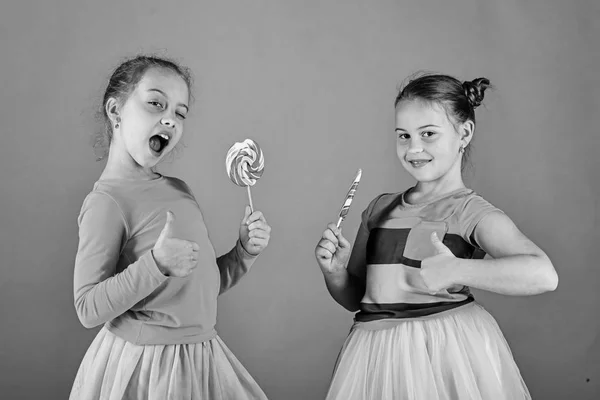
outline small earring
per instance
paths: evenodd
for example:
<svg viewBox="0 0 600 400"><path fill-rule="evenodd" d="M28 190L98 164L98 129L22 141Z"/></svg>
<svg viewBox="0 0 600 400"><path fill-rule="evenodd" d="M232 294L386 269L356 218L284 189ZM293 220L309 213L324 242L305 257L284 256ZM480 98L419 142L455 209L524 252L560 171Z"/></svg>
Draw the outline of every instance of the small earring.
<svg viewBox="0 0 600 400"><path fill-rule="evenodd" d="M117 122L115 125L115 129L118 129L120 125L121 119L122 118L118 117L116 118Z"/></svg>
<svg viewBox="0 0 600 400"><path fill-rule="evenodd" d="M459 149L459 153L464 153L465 149L465 147L461 145Z"/></svg>

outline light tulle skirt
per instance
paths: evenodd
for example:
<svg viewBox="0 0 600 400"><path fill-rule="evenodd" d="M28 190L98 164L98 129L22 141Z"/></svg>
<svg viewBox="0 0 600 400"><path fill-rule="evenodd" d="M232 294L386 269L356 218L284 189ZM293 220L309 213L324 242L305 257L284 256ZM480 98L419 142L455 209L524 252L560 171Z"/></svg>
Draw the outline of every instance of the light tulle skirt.
<svg viewBox="0 0 600 400"><path fill-rule="evenodd" d="M98 334L87 351L77 373L69 400L193 400L268 399L255 381L218 336L208 341L194 344L172 345L148 345L144 346L131 344L103 328Z"/></svg>
<svg viewBox="0 0 600 400"><path fill-rule="evenodd" d="M506 341L493 317L478 304L471 304L431 317L413 320L378 321L355 324L352 329L340 353L326 400L511 400L532 399L523 380Z"/></svg>

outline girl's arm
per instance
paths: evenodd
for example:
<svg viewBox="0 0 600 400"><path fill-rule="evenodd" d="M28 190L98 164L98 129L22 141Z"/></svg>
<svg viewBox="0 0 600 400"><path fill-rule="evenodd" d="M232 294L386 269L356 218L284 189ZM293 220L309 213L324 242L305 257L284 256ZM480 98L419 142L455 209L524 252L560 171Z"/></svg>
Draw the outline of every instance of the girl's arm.
<svg viewBox="0 0 600 400"><path fill-rule="evenodd" d="M555 290L558 284L558 277L552 263L546 254L520 231L509 217L503 213L496 211L488 214L476 225L474 233L475 239L482 249L493 258L480 260L456 259L453 264L452 280L454 284L459 284L507 295L532 295Z"/></svg>
<svg viewBox="0 0 600 400"><path fill-rule="evenodd" d="M243 247L240 240L238 240L234 248L227 253L217 258L217 264L219 268L221 278L220 295L238 283L241 278L248 272L258 256L248 253Z"/></svg>
<svg viewBox="0 0 600 400"><path fill-rule="evenodd" d="M239 237L235 247L228 253L218 258L217 263L220 271L221 281L220 293L224 292L236 284L248 271L258 256L267 246L270 239L270 235L271 229L261 211L252 212L250 207L246 206L245 214L240 224Z"/></svg>
<svg viewBox="0 0 600 400"><path fill-rule="evenodd" d="M361 222L353 246L341 235L341 231L333 223L329 225L317 247L316 252L317 260L323 273L328 290L334 300L349 311L354 312L359 310L361 301L365 294L366 287L367 244L369 237L368 224L372 217L373 211L380 200L385 196L387 200L379 208L384 209L392 204L398 199L398 195L388 196L381 194L373 199L361 215Z"/></svg>
<svg viewBox="0 0 600 400"><path fill-rule="evenodd" d="M94 192L86 198L78 220L79 228L79 242L74 271L74 296L76 312L83 326L90 328L100 325L124 313L150 294L167 279L159 270L150 251L131 264L124 271L115 274L122 247L127 236L126 224L120 209L111 197L105 194Z"/></svg>
<svg viewBox="0 0 600 400"><path fill-rule="evenodd" d="M364 296L365 290L366 247L369 234L367 230L361 222L350 256L346 267L344 259L349 256L343 254L350 251L351 247L347 240L342 236L340 230L336 228L334 224L331 224L325 234L320 246L327 245L323 243L326 238L335 248L331 261L331 266L337 262L336 258L341 258L341 268L325 268L321 267L325 280L327 289L334 300L347 310L353 312L359 310L361 300ZM327 238L328 234L334 237Z"/></svg>
<svg viewBox="0 0 600 400"><path fill-rule="evenodd" d="M330 294L335 301L350 312L355 312L359 310L361 300L365 292L365 286L363 281L344 270L334 274L324 273L327 288Z"/></svg>

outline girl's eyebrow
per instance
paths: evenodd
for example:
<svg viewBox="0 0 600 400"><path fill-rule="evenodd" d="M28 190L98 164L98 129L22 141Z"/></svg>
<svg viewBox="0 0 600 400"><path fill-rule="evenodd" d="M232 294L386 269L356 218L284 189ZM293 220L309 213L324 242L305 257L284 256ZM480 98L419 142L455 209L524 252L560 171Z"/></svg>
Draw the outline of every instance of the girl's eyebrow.
<svg viewBox="0 0 600 400"><path fill-rule="evenodd" d="M157 88L152 88L147 90L150 91L148 92L153 91L157 92L163 95L164 97L168 98L167 94L163 91ZM181 106L186 108L186 111L189 111L189 109L187 105L182 103L179 103L178 106Z"/></svg>
<svg viewBox="0 0 600 400"><path fill-rule="evenodd" d="M440 127L434 124L428 124L423 126L422 126L418 128L419 130L424 128L431 127L435 127L439 128ZM405 132L407 131L401 128L396 128L395 130L396 132L400 131Z"/></svg>

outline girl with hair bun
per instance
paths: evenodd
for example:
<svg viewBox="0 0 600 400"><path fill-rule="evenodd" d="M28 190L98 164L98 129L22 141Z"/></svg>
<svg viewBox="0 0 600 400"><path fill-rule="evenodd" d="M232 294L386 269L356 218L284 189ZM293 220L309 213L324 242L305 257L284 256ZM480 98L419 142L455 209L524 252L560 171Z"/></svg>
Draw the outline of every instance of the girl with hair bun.
<svg viewBox="0 0 600 400"><path fill-rule="evenodd" d="M416 185L401 193L384 193L373 199L363 213L361 222L353 247L342 235L335 223L329 224L314 252L331 295L341 306L355 313L355 322L341 350L327 396L328 400L376 399L381 400L514 400L531 398L505 339L495 320L472 296L469 287L515 296L533 295L554 290L558 283L557 274L548 256L519 230L508 216L465 185L461 173L475 130L475 110L482 102L490 82L486 77L464 82L446 75L425 75L409 81L395 99L397 155L403 167L416 181Z"/></svg>

